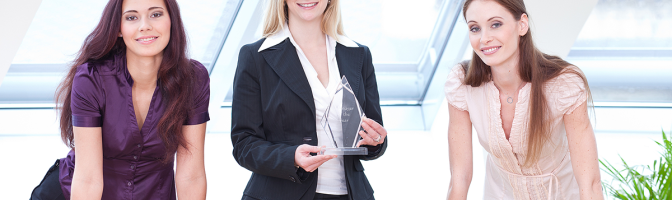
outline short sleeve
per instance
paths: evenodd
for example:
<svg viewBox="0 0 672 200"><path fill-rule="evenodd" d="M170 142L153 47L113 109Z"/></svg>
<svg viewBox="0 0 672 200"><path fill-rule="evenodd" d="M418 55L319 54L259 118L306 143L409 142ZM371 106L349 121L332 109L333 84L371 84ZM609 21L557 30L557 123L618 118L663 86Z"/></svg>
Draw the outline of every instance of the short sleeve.
<svg viewBox="0 0 672 200"><path fill-rule="evenodd" d="M196 82L194 91L193 96L196 99L193 99L193 111L186 121L184 125L195 125L204 123L210 120L208 111L210 95L210 83L209 74L205 67L198 61L192 60L191 64L195 67L196 78L195 82Z"/></svg>
<svg viewBox="0 0 672 200"><path fill-rule="evenodd" d="M77 71L73 79L71 97L72 125L76 127L102 127L102 121L101 108L103 104L102 87L101 83L94 68L86 64L77 67Z"/></svg>
<svg viewBox="0 0 672 200"><path fill-rule="evenodd" d="M458 109L463 111L467 111L468 109L466 98L467 92L467 86L464 85L463 82L465 76L464 69L459 65L454 66L449 74L444 86L444 90L448 103Z"/></svg>
<svg viewBox="0 0 672 200"><path fill-rule="evenodd" d="M567 72L567 70L573 70L580 73L581 71L576 67L572 66L567 68L562 74L552 80L551 83L554 87L547 88L551 94L550 98L554 98L555 100L556 109L565 114L570 114L587 100L587 96L585 84L583 78L576 74L572 72ZM553 99L549 100L553 102Z"/></svg>

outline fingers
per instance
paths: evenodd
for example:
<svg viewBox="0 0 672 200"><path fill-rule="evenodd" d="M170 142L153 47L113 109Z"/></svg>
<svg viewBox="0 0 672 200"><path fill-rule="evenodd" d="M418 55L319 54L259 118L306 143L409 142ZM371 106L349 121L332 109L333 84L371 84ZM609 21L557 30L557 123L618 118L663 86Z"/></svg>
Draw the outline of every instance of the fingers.
<svg viewBox="0 0 672 200"><path fill-rule="evenodd" d="M366 130L366 134L370 140L371 141L367 140L367 137L363 136L362 137L363 139L362 144L369 144L374 146L383 143L387 133L384 127L381 126L376 122L370 119L366 118L363 119L362 127Z"/></svg>
<svg viewBox="0 0 672 200"><path fill-rule="evenodd" d="M311 164L305 168L303 169L309 172L313 172L315 170L323 164L331 159L338 157L335 155L322 155L320 155L325 157L317 159L315 163ZM318 156L314 156L312 157L316 157Z"/></svg>
<svg viewBox="0 0 672 200"><path fill-rule="evenodd" d="M387 135L387 132L385 128L375 121L368 118L364 118L363 121L366 123L362 123L368 125L369 128L375 130L375 132L376 132L383 137ZM368 130L367 131L368 133Z"/></svg>
<svg viewBox="0 0 672 200"><path fill-rule="evenodd" d="M318 156L314 156L306 157L303 161L305 162L301 163L304 165L298 165L301 166L305 171L309 172L313 172L315 170L324 163L333 158L338 157L335 155L316 155Z"/></svg>
<svg viewBox="0 0 672 200"><path fill-rule="evenodd" d="M297 147L295 154L295 164L304 169L305 171L312 172L315 170L325 162L338 156L335 155L323 155L311 156L310 153L317 153L325 146L320 147L304 144Z"/></svg>
<svg viewBox="0 0 672 200"><path fill-rule="evenodd" d="M303 153L301 154L318 153L321 149L322 147L307 145L308 144L303 144L298 147L296 151L299 152Z"/></svg>
<svg viewBox="0 0 672 200"><path fill-rule="evenodd" d="M373 139L374 138L378 138L378 136L382 136L381 137L383 136L381 135L367 123L362 123L362 126L366 132L365 132L369 137Z"/></svg>
<svg viewBox="0 0 672 200"><path fill-rule="evenodd" d="M375 146L375 142L374 141L369 134L365 133L364 131L360 131L359 134L362 138L363 139L358 142L357 147L358 147L362 145L370 145Z"/></svg>

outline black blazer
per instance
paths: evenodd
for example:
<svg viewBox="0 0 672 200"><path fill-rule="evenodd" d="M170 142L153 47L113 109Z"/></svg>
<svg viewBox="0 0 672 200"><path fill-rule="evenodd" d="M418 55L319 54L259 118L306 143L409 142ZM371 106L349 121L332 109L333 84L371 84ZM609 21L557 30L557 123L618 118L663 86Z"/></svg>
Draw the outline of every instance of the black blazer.
<svg viewBox="0 0 672 200"><path fill-rule="evenodd" d="M233 145L233 156L241 166L253 172L241 199L265 199L312 200L316 191L318 170L311 173L294 167L295 149L302 144L317 145L315 110L313 95L295 48L288 39L274 46L259 52L258 51L265 38L256 42L243 46L240 51L233 87L232 118L231 138ZM361 45L353 49L337 43L336 54L340 74L346 76L367 117L382 124L381 110L374 69L368 47ZM350 199L359 200L374 199L372 189L364 173L364 169L360 161L376 159L384 154L387 144L387 140L382 144L374 147L369 145L369 156L344 156L344 166Z"/></svg>

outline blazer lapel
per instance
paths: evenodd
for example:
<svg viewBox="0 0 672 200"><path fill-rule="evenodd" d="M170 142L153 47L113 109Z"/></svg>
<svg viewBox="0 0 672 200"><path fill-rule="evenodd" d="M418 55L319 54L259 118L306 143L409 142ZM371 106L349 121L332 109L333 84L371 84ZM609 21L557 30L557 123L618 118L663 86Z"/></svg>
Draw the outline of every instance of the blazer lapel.
<svg viewBox="0 0 672 200"><path fill-rule="evenodd" d="M364 55L364 49L361 47L347 47L337 42L336 49L336 58L341 76L346 76L347 79L355 94L358 95L358 91L361 78L362 74L362 70ZM357 96L358 100L362 99L358 96Z"/></svg>
<svg viewBox="0 0 672 200"><path fill-rule="evenodd" d="M260 52L269 65L286 85L304 101L310 108L313 114L315 114L315 106L311 88L296 52L296 48L289 41L289 37L286 40L274 46Z"/></svg>

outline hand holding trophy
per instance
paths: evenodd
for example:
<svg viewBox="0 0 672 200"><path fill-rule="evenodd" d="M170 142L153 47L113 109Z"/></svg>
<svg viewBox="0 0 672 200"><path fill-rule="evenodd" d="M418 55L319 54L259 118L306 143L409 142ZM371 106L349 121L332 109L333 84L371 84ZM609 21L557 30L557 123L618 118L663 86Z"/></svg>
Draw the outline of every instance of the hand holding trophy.
<svg viewBox="0 0 672 200"><path fill-rule="evenodd" d="M321 149L320 154L325 155L368 155L368 149L364 147L359 147L359 142L361 138L360 133L364 131L362 126L363 119L371 121L370 119L366 119L365 115L352 89L345 76L343 76L341 81L337 87L336 93L334 95L320 122L324 131L317 134L326 134L332 141L329 146ZM381 134L374 138L368 138L365 143L370 143L385 136ZM363 126L371 127L368 123ZM342 98L342 102L337 100ZM340 132L343 134L336 134Z"/></svg>
<svg viewBox="0 0 672 200"><path fill-rule="evenodd" d="M367 118L362 119L363 123L362 124L363 130L359 131L359 134L362 138L357 145L357 147L365 145L375 146L384 143L387 133L386 129L374 120Z"/></svg>

